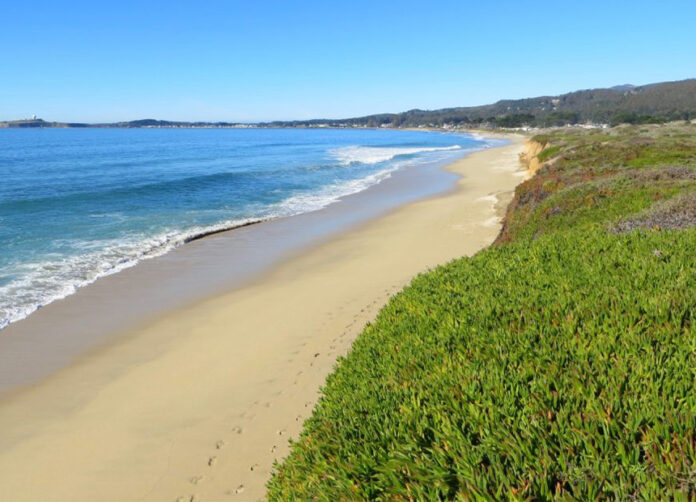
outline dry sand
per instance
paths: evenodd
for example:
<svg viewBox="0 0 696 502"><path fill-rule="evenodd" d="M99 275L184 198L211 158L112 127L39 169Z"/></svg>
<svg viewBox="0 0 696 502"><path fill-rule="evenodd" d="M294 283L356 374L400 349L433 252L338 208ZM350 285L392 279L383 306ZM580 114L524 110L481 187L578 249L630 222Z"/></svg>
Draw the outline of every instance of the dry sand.
<svg viewBox="0 0 696 502"><path fill-rule="evenodd" d="M388 299L418 273L462 255L470 255L492 242L500 228L500 218L511 192L523 177L518 160L523 138L514 138L513 145L475 153L447 167L463 176L455 190L443 196L412 203L317 246L285 262L250 285L170 313L123 336L115 343L0 403L0 501L156 501L260 500L274 460L282 458L288 451L288 438L296 437L337 357L346 353L355 337Z"/></svg>

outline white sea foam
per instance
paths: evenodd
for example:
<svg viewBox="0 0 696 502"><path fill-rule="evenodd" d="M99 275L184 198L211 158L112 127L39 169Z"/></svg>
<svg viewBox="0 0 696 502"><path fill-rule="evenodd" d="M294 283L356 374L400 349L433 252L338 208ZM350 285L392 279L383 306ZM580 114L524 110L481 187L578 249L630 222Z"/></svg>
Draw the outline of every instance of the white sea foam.
<svg viewBox="0 0 696 502"><path fill-rule="evenodd" d="M352 181L329 185L315 192L297 194L260 211L256 217L224 221L214 225L193 227L182 231L170 231L149 237L137 234L124 240L66 241L61 244L80 250L80 254L70 257L58 255L45 261L24 263L16 267L13 274L21 278L0 286L0 329L29 315L45 305L73 294L79 289L101 278L134 266L141 261L162 255L191 240L208 234L235 228L251 223L281 217L285 217L319 210L346 196L359 192L388 178L400 165L395 163L389 168Z"/></svg>
<svg viewBox="0 0 696 502"><path fill-rule="evenodd" d="M421 153L443 151L459 150L462 148L458 145L453 145L444 147L381 147L353 146L343 147L335 149L330 152L335 158L345 165L349 165L353 163L374 164L387 161L401 155L409 155Z"/></svg>
<svg viewBox="0 0 696 502"><path fill-rule="evenodd" d="M383 170L355 180L329 185L316 192L300 194L290 197L272 207L274 210L272 216L277 217L284 216L288 216L315 211L326 207L342 198L362 191L390 177L392 172L399 167Z"/></svg>
<svg viewBox="0 0 696 502"><path fill-rule="evenodd" d="M390 177L392 172L413 162L405 159L392 161L383 169L358 179L332 184L315 191L296 194L266 208L258 208L253 217L223 221L214 225L193 227L183 230L171 230L152 236L134 234L123 240L64 241L62 245L81 250L79 254L69 257L57 254L42 261L18 265L12 274L18 278L0 286L0 329L29 315L45 305L73 294L79 289L101 278L134 266L141 261L162 255L194 239L208 234L235 228L251 223L281 217L286 217L319 210L349 195L360 192ZM457 145L443 147L397 148L363 147L355 146L336 149L331 152L340 162L349 165L354 162L373 164L390 160L398 156L430 152L453 152L462 153L480 148L463 149ZM124 217L119 212L89 215L98 218L115 218Z"/></svg>
<svg viewBox="0 0 696 502"><path fill-rule="evenodd" d="M172 231L149 237L142 235L135 235L121 241L103 240L76 242L71 243L71 247L86 251L74 256L59 256L44 261L24 263L16 267L13 274L21 277L0 286L0 329L29 315L45 305L73 294L80 288L89 284L102 277L110 275L131 267L143 260L160 256L190 240L195 236L244 225L251 220L234 220L207 227L195 227L183 232Z"/></svg>

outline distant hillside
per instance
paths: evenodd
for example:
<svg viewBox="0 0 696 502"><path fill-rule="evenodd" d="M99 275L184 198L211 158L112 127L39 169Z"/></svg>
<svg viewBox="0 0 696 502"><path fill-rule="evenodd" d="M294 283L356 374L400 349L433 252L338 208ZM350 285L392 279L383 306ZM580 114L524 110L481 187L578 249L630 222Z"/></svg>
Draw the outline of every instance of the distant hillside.
<svg viewBox="0 0 696 502"><path fill-rule="evenodd" d="M606 89L583 90L556 96L546 96L515 100L501 100L494 104L481 106L449 108L437 110L421 110L417 109L395 114L380 114L341 120L319 120L284 122L275 122L270 125L295 127L300 126L312 126L317 124L379 127L442 126L446 124L466 126L518 127L523 125L545 127L589 122L606 124L631 123L651 123L696 118L696 78L682 81L659 83L642 86L622 85Z"/></svg>
<svg viewBox="0 0 696 502"><path fill-rule="evenodd" d="M97 124L97 126L106 127L124 127L128 128L151 127L232 127L236 127L242 124L237 123L227 122L193 122L171 121L151 119L141 119L132 121L107 124Z"/></svg>
<svg viewBox="0 0 696 502"><path fill-rule="evenodd" d="M544 127L583 123L607 124L632 123L655 123L696 118L696 78L682 81L659 83L641 86L627 84L601 89L581 90L557 96L546 96L514 100L502 100L489 105L428 110L416 109L400 113L377 114L363 117L344 119L320 119L300 121L279 121L255 125L261 127L414 127L422 126L439 127L447 125L465 127L519 127L523 126ZM229 122L182 122L147 119L124 122L95 124L50 122L39 119L0 122L0 127L115 127L126 128L159 127L175 128L246 127L251 125Z"/></svg>
<svg viewBox="0 0 696 502"><path fill-rule="evenodd" d="M29 128L52 127L60 126L58 125L53 125L56 123L50 123L45 121L41 119L24 119L20 120L4 121L0 122L0 127L7 128L9 127L14 128ZM59 125L61 126L65 127L65 125Z"/></svg>
<svg viewBox="0 0 696 502"><path fill-rule="evenodd" d="M191 122L171 121L151 119L144 119L131 121L110 123L98 123L94 124L80 123L50 122L40 119L26 119L10 121L0 122L0 127L11 128L98 128L152 128L156 127L161 128L194 128L217 127L244 127L244 124L225 122Z"/></svg>

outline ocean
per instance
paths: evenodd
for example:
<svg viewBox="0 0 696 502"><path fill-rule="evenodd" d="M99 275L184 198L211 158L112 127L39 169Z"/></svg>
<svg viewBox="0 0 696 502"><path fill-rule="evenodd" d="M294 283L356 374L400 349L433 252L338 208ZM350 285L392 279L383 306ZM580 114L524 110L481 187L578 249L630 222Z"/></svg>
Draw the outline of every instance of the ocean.
<svg viewBox="0 0 696 502"><path fill-rule="evenodd" d="M291 216L321 209L347 195L357 193L389 177L395 171L426 163L450 161L495 142L472 135L399 130L269 129L0 129L0 329L25 317L50 302L63 298L97 279L132 266L145 259L156 257L199 236L257 221Z"/></svg>

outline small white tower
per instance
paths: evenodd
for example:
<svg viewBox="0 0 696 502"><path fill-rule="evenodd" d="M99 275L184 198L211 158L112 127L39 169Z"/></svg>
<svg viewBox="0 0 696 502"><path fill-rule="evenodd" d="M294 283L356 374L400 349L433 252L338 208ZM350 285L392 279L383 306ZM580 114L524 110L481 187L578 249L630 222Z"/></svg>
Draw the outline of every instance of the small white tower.
<svg viewBox="0 0 696 502"><path fill-rule="evenodd" d="M32 115L32 120L36 120L36 118L37 118L35 114Z"/></svg>

